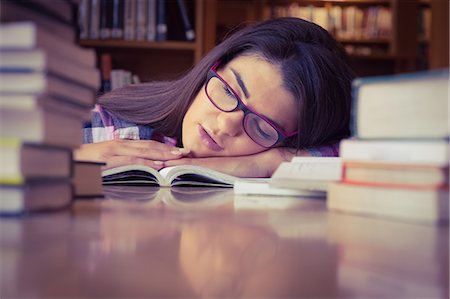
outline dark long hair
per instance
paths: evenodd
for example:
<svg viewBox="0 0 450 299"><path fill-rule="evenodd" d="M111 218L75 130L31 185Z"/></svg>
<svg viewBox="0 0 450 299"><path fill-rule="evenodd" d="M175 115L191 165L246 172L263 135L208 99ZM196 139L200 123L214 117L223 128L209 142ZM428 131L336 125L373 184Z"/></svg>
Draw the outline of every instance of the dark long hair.
<svg viewBox="0 0 450 299"><path fill-rule="evenodd" d="M349 135L349 123L351 100L351 82L355 76L348 64L344 50L327 31L315 24L296 18L278 18L259 23L235 32L212 50L184 76L172 81L160 81L131 85L108 93L99 98L99 104L118 117L135 123L148 125L164 134L181 140L181 130L183 118L190 105L204 84L208 70L218 60L223 66L238 55L250 53L258 54L269 62L280 66L284 85L299 102L298 120L298 134L283 145L299 149L323 145L337 141Z"/></svg>

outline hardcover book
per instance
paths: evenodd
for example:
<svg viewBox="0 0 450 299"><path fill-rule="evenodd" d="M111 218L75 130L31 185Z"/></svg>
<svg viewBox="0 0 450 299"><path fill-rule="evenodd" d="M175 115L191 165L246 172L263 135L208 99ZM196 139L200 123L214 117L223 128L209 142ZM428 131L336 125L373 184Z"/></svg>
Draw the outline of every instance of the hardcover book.
<svg viewBox="0 0 450 299"><path fill-rule="evenodd" d="M433 165L410 164L392 163L384 163L368 161L364 162L360 161L356 162L352 161L345 161L343 171L343 180L350 183L386 187L401 187L422 189L427 188L448 188L449 176L449 170L448 165L437 166Z"/></svg>
<svg viewBox="0 0 450 299"><path fill-rule="evenodd" d="M1 51L0 70L3 72L34 72L51 73L76 84L80 84L87 88L92 89L95 93L100 85L100 76L99 71L95 68L83 66L83 65L67 59L59 54L51 54L39 49L33 49L35 50L11 51Z"/></svg>
<svg viewBox="0 0 450 299"><path fill-rule="evenodd" d="M448 117L448 97L449 73L447 69L403 74L361 78L353 81L353 94L352 127L354 136L363 139L377 139L381 138L394 139L416 139L420 138L425 139L448 138L449 134Z"/></svg>
<svg viewBox="0 0 450 299"><path fill-rule="evenodd" d="M369 140L345 139L340 142L340 156L343 160L360 161L376 161L390 163L406 163L430 165L444 165L449 163L449 140Z"/></svg>
<svg viewBox="0 0 450 299"><path fill-rule="evenodd" d="M13 22L11 23L5 23L0 25L0 48L3 50L20 50L43 49L50 53L55 53L63 56L67 59L74 61L85 66L95 68L96 66L96 60L95 51L91 49L84 49L48 31L32 22Z"/></svg>
<svg viewBox="0 0 450 299"><path fill-rule="evenodd" d="M71 176L72 151L68 149L58 148L41 145L24 143L17 139L0 139L0 185L22 185L26 180L36 178L67 178Z"/></svg>

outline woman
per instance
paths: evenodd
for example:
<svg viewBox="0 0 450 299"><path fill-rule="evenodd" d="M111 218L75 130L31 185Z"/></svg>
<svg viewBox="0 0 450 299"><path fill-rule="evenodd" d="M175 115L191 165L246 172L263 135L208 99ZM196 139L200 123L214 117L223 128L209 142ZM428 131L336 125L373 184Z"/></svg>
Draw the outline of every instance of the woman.
<svg viewBox="0 0 450 299"><path fill-rule="evenodd" d="M92 125L86 128L85 144L74 155L78 159L102 160L107 162L107 168L128 164L144 164L156 169L177 164L198 164L237 176L254 177L269 177L282 161L290 160L294 155L337 156L337 147L339 140L349 135L350 89L353 73L349 67L342 47L322 28L312 23L296 18L280 18L263 22L238 31L212 50L186 75L174 81L145 83L126 87L106 94L99 99Z"/></svg>

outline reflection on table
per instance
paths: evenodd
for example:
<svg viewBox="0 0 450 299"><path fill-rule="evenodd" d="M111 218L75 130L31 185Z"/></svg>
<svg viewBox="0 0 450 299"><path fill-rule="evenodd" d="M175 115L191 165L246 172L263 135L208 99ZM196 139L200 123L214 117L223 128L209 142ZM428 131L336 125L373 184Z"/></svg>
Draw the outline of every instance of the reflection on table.
<svg viewBox="0 0 450 299"><path fill-rule="evenodd" d="M20 218L4 218L0 220L1 262L1 298L31 297L86 298L94 297L153 298L169 297L200 298L222 297L231 298L367 297L406 298L448 298L448 226L432 226L327 212L324 199L252 196L234 196L232 189L192 188L107 187L104 199L77 201L70 211Z"/></svg>

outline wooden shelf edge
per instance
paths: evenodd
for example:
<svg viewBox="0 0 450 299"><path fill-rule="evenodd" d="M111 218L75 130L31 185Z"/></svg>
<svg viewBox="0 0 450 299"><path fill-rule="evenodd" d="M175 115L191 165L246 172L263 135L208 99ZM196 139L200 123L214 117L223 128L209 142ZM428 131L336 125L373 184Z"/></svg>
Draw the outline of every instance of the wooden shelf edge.
<svg viewBox="0 0 450 299"><path fill-rule="evenodd" d="M79 45L84 47L101 48L133 48L137 49L141 48L146 49L158 49L181 50L187 50L196 51L196 42L172 41L136 41L114 40L98 40L84 39L79 41Z"/></svg>
<svg viewBox="0 0 450 299"><path fill-rule="evenodd" d="M346 43L357 44L388 44L392 41L388 38L336 38L336 39L338 42L348 44Z"/></svg>

